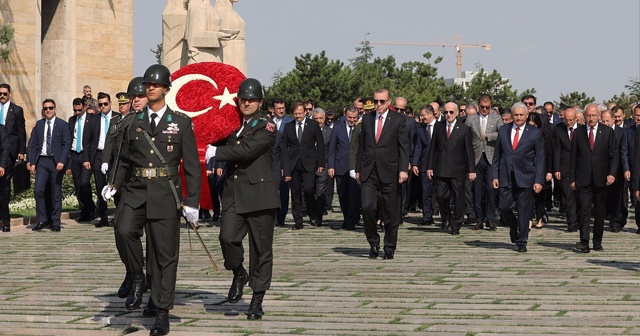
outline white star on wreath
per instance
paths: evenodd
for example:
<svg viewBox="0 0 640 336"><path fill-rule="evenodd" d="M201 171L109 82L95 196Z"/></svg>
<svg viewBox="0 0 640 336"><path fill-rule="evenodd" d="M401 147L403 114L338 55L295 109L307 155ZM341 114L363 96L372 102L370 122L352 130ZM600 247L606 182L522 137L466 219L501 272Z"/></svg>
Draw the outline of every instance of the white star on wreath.
<svg viewBox="0 0 640 336"><path fill-rule="evenodd" d="M225 87L222 95L214 96L213 99L219 100L220 104L219 108L221 108L228 104L237 107L236 103L235 103L234 99L237 95L237 93L232 94L229 92L227 87Z"/></svg>

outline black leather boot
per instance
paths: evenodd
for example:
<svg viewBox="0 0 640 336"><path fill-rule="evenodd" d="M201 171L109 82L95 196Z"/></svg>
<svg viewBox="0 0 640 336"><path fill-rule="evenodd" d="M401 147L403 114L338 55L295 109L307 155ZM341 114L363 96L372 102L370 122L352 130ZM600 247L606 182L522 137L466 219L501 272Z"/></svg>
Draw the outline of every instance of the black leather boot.
<svg viewBox="0 0 640 336"><path fill-rule="evenodd" d="M247 313L247 320L260 320L264 314L262 307L262 304L265 293L264 291L260 292L253 292L252 300L251 301Z"/></svg>
<svg viewBox="0 0 640 336"><path fill-rule="evenodd" d="M155 321L150 331L150 336L167 335L170 329L169 318L169 314L167 309L158 309Z"/></svg>
<svg viewBox="0 0 640 336"><path fill-rule="evenodd" d="M127 271L125 278L122 283L119 289L117 294L119 298L127 298L133 284L133 279L132 275L128 272Z"/></svg>
<svg viewBox="0 0 640 336"><path fill-rule="evenodd" d="M146 290L145 283L145 278L144 273L140 273L133 276L133 284L126 301L126 310L135 310L141 305L143 296Z"/></svg>
<svg viewBox="0 0 640 336"><path fill-rule="evenodd" d="M242 298L244 286L248 283L248 275L244 267L240 266L239 268L234 270L234 277L232 281L232 284L228 293L228 301L232 303L236 303Z"/></svg>
<svg viewBox="0 0 640 336"><path fill-rule="evenodd" d="M158 312L158 307L156 306L151 298L150 297L147 305L144 309L143 312L143 316L148 317L156 316Z"/></svg>

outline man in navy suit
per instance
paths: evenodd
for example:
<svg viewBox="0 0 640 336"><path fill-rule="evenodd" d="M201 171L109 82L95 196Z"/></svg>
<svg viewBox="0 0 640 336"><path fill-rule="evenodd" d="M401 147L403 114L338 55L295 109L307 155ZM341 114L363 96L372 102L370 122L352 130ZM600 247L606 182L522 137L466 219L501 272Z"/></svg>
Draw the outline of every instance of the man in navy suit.
<svg viewBox="0 0 640 336"><path fill-rule="evenodd" d="M78 222L84 222L93 220L96 216L96 206L92 196L92 190L90 182L92 171L92 163L96 158L99 139L99 121L94 123L94 116L87 113L83 110L84 102L80 97L73 100L73 107L74 115L70 117L68 123L69 129L72 139L69 167L71 171L78 201L81 212L80 216L75 220Z"/></svg>
<svg viewBox="0 0 640 336"><path fill-rule="evenodd" d="M586 125L581 126L576 130L572 144L569 175L572 189L576 191L576 198L580 236L580 242L575 244L575 249L584 253L589 253L590 222L592 211L594 209L593 249L597 251L602 250L602 242L605 213L607 187L612 185L615 181L615 176L618 171L619 160L619 152L613 129L599 123L599 113L597 104L588 104L585 109Z"/></svg>
<svg viewBox="0 0 640 336"><path fill-rule="evenodd" d="M316 172L323 172L325 164L325 157L324 142L321 129L318 123L314 120L307 118L305 112L305 106L301 103L295 103L293 107L293 113L295 121L285 124L283 140L287 148L288 158L290 160L291 174L291 184L292 212L295 222L292 230L298 230L303 228L302 207L303 193L311 223L314 227L321 225L321 218L316 218L315 201L315 184Z"/></svg>
<svg viewBox="0 0 640 336"><path fill-rule="evenodd" d="M545 110L548 120L552 127L554 127L561 123L562 121L559 115L559 114L554 112L554 105L552 102L548 101L546 102L545 102L543 106Z"/></svg>
<svg viewBox="0 0 640 336"><path fill-rule="evenodd" d="M545 153L542 135L539 129L526 123L528 113L526 104L516 102L512 107L513 123L503 125L498 132L498 137L494 153L492 165L493 187L499 190L499 205L501 216L511 227L510 233L511 241L516 244L518 252L526 252L529 229L528 225L533 209L533 193L539 193L542 189L545 178ZM512 210L514 203L518 214L517 220Z"/></svg>
<svg viewBox="0 0 640 336"><path fill-rule="evenodd" d="M421 224L425 225L429 225L433 224L433 208L432 204L433 192L433 184L431 179L427 177L426 173L427 167L427 159L433 134L433 130L436 122L432 105L424 105L419 112L421 123L417 130L414 145L414 151L412 161L412 170L414 174L421 179L422 189L422 209L423 219Z"/></svg>
<svg viewBox="0 0 640 336"><path fill-rule="evenodd" d="M276 145L274 149L274 170L277 169L277 164L275 156L278 155L282 163L280 169L284 169L284 161L289 159L286 150L282 150L279 145L280 144L285 125L293 120L293 118L285 114L286 109L285 102L281 99L278 98L273 100L272 105L274 112L273 120L279 133L276 136ZM289 209L289 194L290 186L289 188L290 173L288 174L282 172L277 180L279 181L279 192L281 203L281 207L278 211L276 221L276 225L280 227L285 227L284 221Z"/></svg>
<svg viewBox="0 0 640 336"><path fill-rule="evenodd" d="M71 142L71 138L68 125L64 120L56 118L55 101L51 99L45 99L43 103L43 110L45 118L37 121L32 131L27 152L28 164L31 173L35 175L34 193L36 201L36 210L39 222L32 230L38 231L48 224L48 217L51 217L51 230L55 232L60 231L60 219L62 204L62 181L65 165L67 164ZM51 214L47 214L45 200L45 188L47 184L53 196L53 210Z"/></svg>
<svg viewBox="0 0 640 336"><path fill-rule="evenodd" d="M454 102L449 102L444 105L445 122L435 123L427 161L426 176L434 179L434 184L436 199L441 210L442 226L444 230L450 229L452 235L459 234L466 208L466 201L465 188L466 178L473 182L476 177L471 128L467 125L457 121L458 107ZM453 211L450 206L452 202L454 206Z"/></svg>
<svg viewBox="0 0 640 336"><path fill-rule="evenodd" d="M356 179L361 184L362 211L366 237L370 245L369 258L374 259L379 256L379 249L380 237L377 231L376 215L378 196L382 197L382 220L384 224L384 259L394 259L397 241L398 228L402 220L400 195L401 189L400 185L408 180L409 156L410 145L404 117L396 112L389 110L390 98L388 89L378 89L374 93L375 112L370 112L363 116L355 169Z"/></svg>
<svg viewBox="0 0 640 336"><path fill-rule="evenodd" d="M633 196L638 189L638 185L633 183L633 181L640 182L640 167L634 168L640 153L636 153L636 149L640 149L640 148L636 147L636 141L639 141L640 132L637 131L640 124L640 105L637 105L633 111L633 115L634 124L624 129L625 131L625 137L621 146L621 161L623 168L625 178L630 184L630 189ZM632 199L632 203L634 207L637 229L636 233L640 233L640 203L635 196Z"/></svg>
<svg viewBox="0 0 640 336"><path fill-rule="evenodd" d="M346 230L354 230L359 220L360 200L360 187L354 178L349 177L350 166L349 161L350 146L354 139L355 127L358 120L359 110L354 106L350 106L345 113L346 121L335 121L329 144L328 165L327 164L329 177L336 179L338 197L343 218L341 229Z"/></svg>

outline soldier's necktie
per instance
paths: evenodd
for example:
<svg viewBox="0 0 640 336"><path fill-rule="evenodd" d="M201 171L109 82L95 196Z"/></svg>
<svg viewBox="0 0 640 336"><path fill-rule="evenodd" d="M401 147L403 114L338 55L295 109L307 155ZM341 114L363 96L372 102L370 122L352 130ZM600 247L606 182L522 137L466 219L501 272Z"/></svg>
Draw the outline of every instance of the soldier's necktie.
<svg viewBox="0 0 640 336"><path fill-rule="evenodd" d="M375 141L376 139L376 143L378 143L379 139L380 138L383 126L383 117L381 114L378 118L378 122L376 134Z"/></svg>
<svg viewBox="0 0 640 336"><path fill-rule="evenodd" d="M4 125L5 124L4 111L4 104L0 104L0 124Z"/></svg>
<svg viewBox="0 0 640 336"><path fill-rule="evenodd" d="M82 151L82 129L83 131L82 122L82 117L81 117L80 118L79 117L77 121L76 144L76 152L79 153Z"/></svg>
<svg viewBox="0 0 640 336"><path fill-rule="evenodd" d="M302 126L302 122L298 122L298 135L297 133L298 142L301 143L302 139L302 133L303 131Z"/></svg>
<svg viewBox="0 0 640 336"><path fill-rule="evenodd" d="M519 127L517 127L516 130L512 145L512 150L514 150L515 151L518 145L519 139Z"/></svg>
<svg viewBox="0 0 640 336"><path fill-rule="evenodd" d="M152 132L155 132L155 129L157 125L156 123L157 113L152 113L150 114L151 120L151 128Z"/></svg>
<svg viewBox="0 0 640 336"><path fill-rule="evenodd" d="M592 152L594 148L594 140L593 127L590 127L589 136L589 145Z"/></svg>
<svg viewBox="0 0 640 336"><path fill-rule="evenodd" d="M428 144L430 144L431 138L431 124L427 124L425 128L427 143Z"/></svg>
<svg viewBox="0 0 640 336"><path fill-rule="evenodd" d="M51 156L52 155L51 146L51 121L49 120L47 120L47 124L46 143L46 152L47 156Z"/></svg>

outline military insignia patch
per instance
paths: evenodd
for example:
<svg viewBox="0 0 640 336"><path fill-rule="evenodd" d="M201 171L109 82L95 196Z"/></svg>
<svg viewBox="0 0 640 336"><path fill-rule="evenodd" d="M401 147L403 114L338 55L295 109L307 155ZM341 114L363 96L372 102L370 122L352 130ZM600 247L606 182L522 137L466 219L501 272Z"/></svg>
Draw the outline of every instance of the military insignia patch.
<svg viewBox="0 0 640 336"><path fill-rule="evenodd" d="M252 124L251 122L251 127L255 127L257 125L258 121L257 120L253 120Z"/></svg>
<svg viewBox="0 0 640 336"><path fill-rule="evenodd" d="M167 147L167 152L169 153L173 152L173 146L172 144L168 144Z"/></svg>
<svg viewBox="0 0 640 336"><path fill-rule="evenodd" d="M140 120L143 120L144 118L144 113L140 113L138 116L139 121Z"/></svg>
<svg viewBox="0 0 640 336"><path fill-rule="evenodd" d="M179 130L178 125L175 123L169 123L167 129L163 130L162 133L167 134L178 134Z"/></svg>
<svg viewBox="0 0 640 336"><path fill-rule="evenodd" d="M268 122L265 128L267 131L274 132L275 130L275 124Z"/></svg>
<svg viewBox="0 0 640 336"><path fill-rule="evenodd" d="M171 123L172 121L172 115L167 115L167 119L166 119L168 123Z"/></svg>

